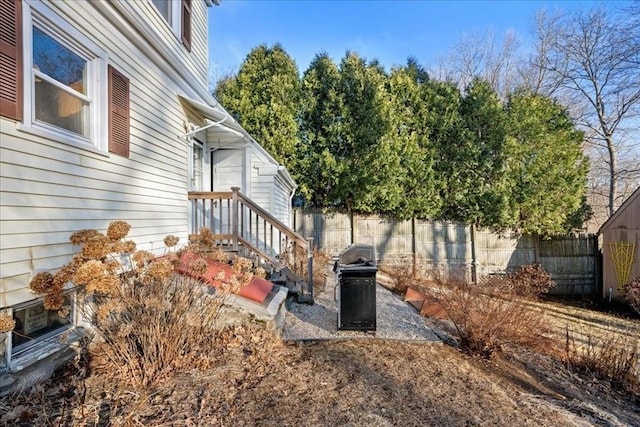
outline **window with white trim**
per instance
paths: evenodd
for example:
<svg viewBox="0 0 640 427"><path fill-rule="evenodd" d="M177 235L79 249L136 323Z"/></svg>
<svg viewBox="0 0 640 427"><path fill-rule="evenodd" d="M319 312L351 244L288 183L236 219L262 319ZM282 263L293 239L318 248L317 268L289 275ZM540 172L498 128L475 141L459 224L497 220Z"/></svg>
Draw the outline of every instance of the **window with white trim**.
<svg viewBox="0 0 640 427"><path fill-rule="evenodd" d="M180 20L178 19L180 15L180 1L164 0L151 0L151 2L155 8L168 24L172 31L177 37L180 33Z"/></svg>
<svg viewBox="0 0 640 427"><path fill-rule="evenodd" d="M95 148L101 151L107 151L107 54L78 31L54 13L43 3L24 4L23 20L24 60L24 95L25 99L24 126L28 130L46 137L87 148Z"/></svg>
<svg viewBox="0 0 640 427"><path fill-rule="evenodd" d="M42 299L17 306L13 308L13 318L16 323L11 335L12 356L16 355L29 348L33 345L46 339L56 335L68 329L73 326L74 313L73 294L69 292L64 295L64 301L61 309L56 311L44 309L44 303Z"/></svg>
<svg viewBox="0 0 640 427"><path fill-rule="evenodd" d="M151 0L151 2L154 7L167 23L174 35L181 40L184 46L190 51L191 49L191 15L192 11L191 4L191 0Z"/></svg>
<svg viewBox="0 0 640 427"><path fill-rule="evenodd" d="M204 156L204 144L193 137L191 145L190 179L189 187L191 191L202 191Z"/></svg>

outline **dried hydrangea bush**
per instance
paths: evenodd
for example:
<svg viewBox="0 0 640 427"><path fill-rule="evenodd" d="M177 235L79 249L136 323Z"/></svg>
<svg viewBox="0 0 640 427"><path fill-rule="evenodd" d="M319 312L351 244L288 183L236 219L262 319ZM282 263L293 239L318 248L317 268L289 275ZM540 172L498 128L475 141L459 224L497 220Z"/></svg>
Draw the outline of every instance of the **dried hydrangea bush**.
<svg viewBox="0 0 640 427"><path fill-rule="evenodd" d="M216 246L210 229L202 229L200 239L177 251L179 237L169 235L164 240L166 248L165 255L159 258L147 251L137 250L134 242L126 239L131 228L124 220L110 223L105 234L94 230L82 230L69 237L72 243L81 246L78 254L54 275L44 272L36 274L29 284L33 292L44 296L45 309L65 312L63 291L69 281L75 286L79 309L98 338L92 349L92 356L99 361L98 365L120 375L125 382L141 385L150 385L162 378L166 373L211 364L209 346L213 335L219 333L221 307L226 296L251 280L253 267L251 260L235 256L232 263L233 276L225 283L214 290L194 279L177 274L175 270L180 261L180 255L190 251L197 256L189 264L195 275L206 271L208 258L227 263L227 255Z"/></svg>

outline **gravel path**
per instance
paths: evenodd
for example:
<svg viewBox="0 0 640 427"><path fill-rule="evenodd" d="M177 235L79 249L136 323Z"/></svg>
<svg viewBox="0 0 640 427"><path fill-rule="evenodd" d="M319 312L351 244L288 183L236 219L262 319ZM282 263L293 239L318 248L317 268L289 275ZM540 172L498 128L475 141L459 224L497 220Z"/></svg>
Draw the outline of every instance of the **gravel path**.
<svg viewBox="0 0 640 427"><path fill-rule="evenodd" d="M336 282L332 271L328 276L324 289L316 289L315 303L311 305L292 302L288 303L284 325L283 340L306 340L345 339L359 338L370 339L376 338L409 341L436 342L442 342L431 327L427 324L426 319L420 316L413 307L406 303L401 298L379 284L376 288L376 331L337 331L337 304L334 300L334 289Z"/></svg>

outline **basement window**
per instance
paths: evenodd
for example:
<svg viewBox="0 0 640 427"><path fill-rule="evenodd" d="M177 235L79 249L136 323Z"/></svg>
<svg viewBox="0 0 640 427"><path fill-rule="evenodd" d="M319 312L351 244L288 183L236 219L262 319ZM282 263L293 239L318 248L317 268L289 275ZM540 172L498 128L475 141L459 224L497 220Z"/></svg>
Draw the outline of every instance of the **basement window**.
<svg viewBox="0 0 640 427"><path fill-rule="evenodd" d="M13 311L13 318L16 323L14 329L11 334L12 338L12 352L14 355L29 348L33 345L39 342L56 335L70 328L73 324L73 316L74 308L72 294L67 292L64 296L63 310L58 311L46 310L42 299L35 302L28 303L15 307Z"/></svg>

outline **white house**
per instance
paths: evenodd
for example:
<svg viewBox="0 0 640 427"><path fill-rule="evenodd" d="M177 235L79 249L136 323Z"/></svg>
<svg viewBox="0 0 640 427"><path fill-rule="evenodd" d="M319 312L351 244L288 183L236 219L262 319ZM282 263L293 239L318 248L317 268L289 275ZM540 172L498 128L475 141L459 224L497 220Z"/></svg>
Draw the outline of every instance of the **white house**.
<svg viewBox="0 0 640 427"><path fill-rule="evenodd" d="M29 289L30 278L38 271L55 271L70 260L78 249L69 242L69 235L84 228L104 231L111 220L126 220L132 227L130 235L140 249L161 252L165 235L177 235L184 245L191 230L188 191L228 190L233 185L286 225L291 223L290 199L296 186L288 173L239 126L208 92L208 9L218 0L146 0L76 1L2 0L0 16L2 59L1 67L0 174L0 314L9 314L19 321L15 333L0 334L0 374L22 369L35 361L61 350L56 336L76 323L78 314L71 311L66 318L43 310L42 302Z"/></svg>

